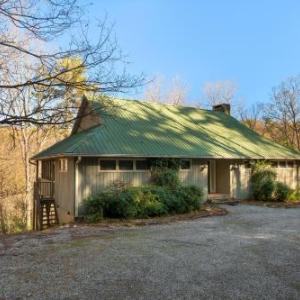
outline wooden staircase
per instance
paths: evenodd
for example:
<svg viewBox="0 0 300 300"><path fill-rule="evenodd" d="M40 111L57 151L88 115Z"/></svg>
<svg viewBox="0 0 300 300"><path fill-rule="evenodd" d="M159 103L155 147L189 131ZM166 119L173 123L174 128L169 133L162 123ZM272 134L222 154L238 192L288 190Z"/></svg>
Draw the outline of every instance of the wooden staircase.
<svg viewBox="0 0 300 300"><path fill-rule="evenodd" d="M54 196L54 181L36 181L34 187L34 196L35 200L34 217L34 230L42 230L59 224L57 209Z"/></svg>
<svg viewBox="0 0 300 300"><path fill-rule="evenodd" d="M40 202L40 211L39 213L41 230L48 228L52 226L58 225L58 218L57 211L54 199L41 199Z"/></svg>

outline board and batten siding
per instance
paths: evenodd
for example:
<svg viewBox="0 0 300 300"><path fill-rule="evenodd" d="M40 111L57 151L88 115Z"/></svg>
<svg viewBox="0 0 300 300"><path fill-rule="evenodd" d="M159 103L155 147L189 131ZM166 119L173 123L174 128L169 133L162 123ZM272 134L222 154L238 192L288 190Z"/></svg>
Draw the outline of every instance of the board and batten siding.
<svg viewBox="0 0 300 300"><path fill-rule="evenodd" d="M75 175L74 162L74 158L67 158L68 164L67 162L68 167L66 172L61 172L59 169L59 159L55 160L55 190L54 195L56 203L58 216L60 224L67 223L74 221L75 211Z"/></svg>
<svg viewBox="0 0 300 300"><path fill-rule="evenodd" d="M251 168L247 168L245 164L241 162L237 162L239 163L230 164L230 189L231 197L235 199L241 200L248 199L251 197L251 189L250 184L251 172Z"/></svg>
<svg viewBox="0 0 300 300"><path fill-rule="evenodd" d="M123 182L131 186L138 186L149 183L151 178L151 174L149 170L143 171L138 170L128 171L99 171L99 158L83 158L78 167L78 177L77 181L78 187L76 208L78 208L78 215L81 215L83 201L90 196L94 195L115 183ZM191 167L189 170L179 170L179 179L186 185L195 185L203 188L206 200L207 194L207 166L202 164L200 160L192 160Z"/></svg>
<svg viewBox="0 0 300 300"><path fill-rule="evenodd" d="M294 167L282 167L278 166L276 169L277 176L277 180L286 184L291 188L294 189L296 189L299 183L299 168L296 164Z"/></svg>
<svg viewBox="0 0 300 300"><path fill-rule="evenodd" d="M231 194L231 197L239 200L248 199L252 197L251 190L250 180L251 176L251 168L247 168L245 164L241 162L231 164L230 169ZM281 167L279 164L277 168L276 166L274 169L276 173L276 180L287 184L290 188L295 189L299 186L299 166L295 164L293 166L289 166Z"/></svg>

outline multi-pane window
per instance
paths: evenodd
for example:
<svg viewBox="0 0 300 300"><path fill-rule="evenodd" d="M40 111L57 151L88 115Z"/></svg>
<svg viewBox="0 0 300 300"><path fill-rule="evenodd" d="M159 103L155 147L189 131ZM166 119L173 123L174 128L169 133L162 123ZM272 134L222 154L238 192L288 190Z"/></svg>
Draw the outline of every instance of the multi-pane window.
<svg viewBox="0 0 300 300"><path fill-rule="evenodd" d="M116 170L116 160L100 160L100 170Z"/></svg>
<svg viewBox="0 0 300 300"><path fill-rule="evenodd" d="M51 180L55 180L55 173L54 162L51 160L44 160L46 161L42 161L41 168L41 177L44 179Z"/></svg>
<svg viewBox="0 0 300 300"><path fill-rule="evenodd" d="M278 166L278 162L276 161L271 161L271 165L273 168L277 168Z"/></svg>
<svg viewBox="0 0 300 300"><path fill-rule="evenodd" d="M287 161L287 167L289 168L293 168L294 166L294 161Z"/></svg>
<svg viewBox="0 0 300 300"><path fill-rule="evenodd" d="M119 163L119 170L133 170L133 160L120 160L118 161Z"/></svg>
<svg viewBox="0 0 300 300"><path fill-rule="evenodd" d="M68 159L66 158L61 158L63 159L59 159L59 171L62 172L67 172L68 170Z"/></svg>
<svg viewBox="0 0 300 300"><path fill-rule="evenodd" d="M126 171L145 171L150 169L150 164L148 160L144 159L99 159L99 171L121 171L119 172Z"/></svg>
<svg viewBox="0 0 300 300"><path fill-rule="evenodd" d="M136 160L136 170L148 170L150 167L149 162L146 160Z"/></svg>
<svg viewBox="0 0 300 300"><path fill-rule="evenodd" d="M180 161L180 168L183 170L187 170L191 168L191 161L186 159L184 159Z"/></svg>
<svg viewBox="0 0 300 300"><path fill-rule="evenodd" d="M279 164L280 169L281 168L285 168L286 166L286 161L280 161Z"/></svg>

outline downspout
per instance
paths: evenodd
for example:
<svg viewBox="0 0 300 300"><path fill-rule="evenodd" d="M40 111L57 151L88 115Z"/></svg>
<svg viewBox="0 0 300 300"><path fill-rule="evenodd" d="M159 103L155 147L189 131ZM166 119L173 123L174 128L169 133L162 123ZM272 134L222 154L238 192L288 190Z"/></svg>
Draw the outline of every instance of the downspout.
<svg viewBox="0 0 300 300"><path fill-rule="evenodd" d="M75 163L75 211L74 216L77 217L78 217L78 213L79 195L79 163L81 162L82 158L83 157L79 156L78 157Z"/></svg>
<svg viewBox="0 0 300 300"><path fill-rule="evenodd" d="M32 197L33 204L32 219L32 228L33 230L37 230L39 225L38 222L38 205L36 197L37 195L36 196L37 190L36 192L37 186L38 177L39 171L39 161L32 161L32 159L29 159L29 163L34 166L35 166L36 178L33 186Z"/></svg>

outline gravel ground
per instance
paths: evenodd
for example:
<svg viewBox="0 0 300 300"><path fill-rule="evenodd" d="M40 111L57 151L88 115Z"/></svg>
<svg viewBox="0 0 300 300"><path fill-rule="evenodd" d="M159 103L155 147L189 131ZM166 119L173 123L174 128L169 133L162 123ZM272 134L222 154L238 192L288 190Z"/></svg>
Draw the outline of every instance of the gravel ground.
<svg viewBox="0 0 300 300"><path fill-rule="evenodd" d="M232 207L226 207L230 212L227 216L206 218L189 221L183 221L171 224L129 228L106 228L81 226L74 228L63 228L41 233L11 236L0 240L0 299L300 299L300 208L288 209L240 205Z"/></svg>

